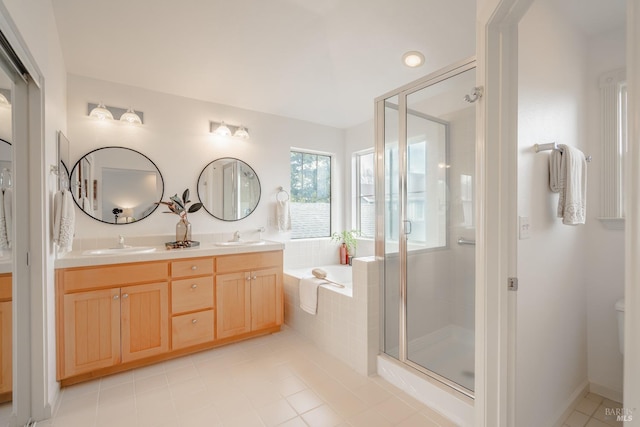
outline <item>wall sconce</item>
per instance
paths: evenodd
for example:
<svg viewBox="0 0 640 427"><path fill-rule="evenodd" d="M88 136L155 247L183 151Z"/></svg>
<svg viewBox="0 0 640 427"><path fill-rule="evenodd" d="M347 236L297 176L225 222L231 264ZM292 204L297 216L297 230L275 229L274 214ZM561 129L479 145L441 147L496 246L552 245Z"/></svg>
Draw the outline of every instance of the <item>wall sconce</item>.
<svg viewBox="0 0 640 427"><path fill-rule="evenodd" d="M128 123L139 124L143 124L143 112L139 111L135 111L131 108L126 109L117 107L106 106L102 103L97 104L93 103L88 103L88 115L102 120L114 120L115 118Z"/></svg>
<svg viewBox="0 0 640 427"><path fill-rule="evenodd" d="M210 121L210 132L218 136L226 136L224 137L232 136L236 138L245 139L249 139L250 137L249 133L247 128L242 125L237 126L233 125L227 125L224 121L218 122Z"/></svg>

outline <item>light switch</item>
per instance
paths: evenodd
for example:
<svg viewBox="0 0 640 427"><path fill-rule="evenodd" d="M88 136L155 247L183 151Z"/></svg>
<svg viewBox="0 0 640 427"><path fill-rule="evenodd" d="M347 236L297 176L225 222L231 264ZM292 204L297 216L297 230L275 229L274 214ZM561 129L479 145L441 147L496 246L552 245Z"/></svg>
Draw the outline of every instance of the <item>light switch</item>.
<svg viewBox="0 0 640 427"><path fill-rule="evenodd" d="M531 236L531 229L529 217L525 216L520 216L519 219L519 239L529 239Z"/></svg>

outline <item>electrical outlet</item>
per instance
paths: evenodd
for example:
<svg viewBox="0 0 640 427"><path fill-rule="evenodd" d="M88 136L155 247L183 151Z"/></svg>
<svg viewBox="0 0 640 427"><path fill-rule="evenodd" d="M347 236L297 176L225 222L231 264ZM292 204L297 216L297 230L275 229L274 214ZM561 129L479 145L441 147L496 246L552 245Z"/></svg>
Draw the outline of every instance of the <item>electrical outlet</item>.
<svg viewBox="0 0 640 427"><path fill-rule="evenodd" d="M519 219L519 239L529 239L531 236L531 227L529 217L525 216L520 216Z"/></svg>

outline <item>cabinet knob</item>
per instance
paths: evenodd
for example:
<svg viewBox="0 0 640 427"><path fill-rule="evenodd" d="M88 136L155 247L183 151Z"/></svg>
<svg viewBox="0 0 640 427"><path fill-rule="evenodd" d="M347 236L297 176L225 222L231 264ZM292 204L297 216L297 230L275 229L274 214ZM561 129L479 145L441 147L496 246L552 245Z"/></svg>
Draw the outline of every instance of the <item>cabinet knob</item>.
<svg viewBox="0 0 640 427"><path fill-rule="evenodd" d="M252 280L251 279L251 276L247 276L246 279L248 281Z"/></svg>
<svg viewBox="0 0 640 427"><path fill-rule="evenodd" d="M197 270L198 267L196 265L192 265L191 268L191 270Z"/></svg>
<svg viewBox="0 0 640 427"><path fill-rule="evenodd" d="M129 295L126 293L122 295L122 298L126 298L124 299L128 298Z"/></svg>
<svg viewBox="0 0 640 427"><path fill-rule="evenodd" d="M113 298L113 300L118 300L119 299L119 295L114 295Z"/></svg>
<svg viewBox="0 0 640 427"><path fill-rule="evenodd" d="M191 323L194 324L198 323L197 322L197 319L192 319Z"/></svg>
<svg viewBox="0 0 640 427"><path fill-rule="evenodd" d="M257 278L258 277L254 275L252 278L252 280L256 280Z"/></svg>
<svg viewBox="0 0 640 427"><path fill-rule="evenodd" d="M193 289L196 289L197 287L197 283L196 285L195 283L191 285L192 290Z"/></svg>

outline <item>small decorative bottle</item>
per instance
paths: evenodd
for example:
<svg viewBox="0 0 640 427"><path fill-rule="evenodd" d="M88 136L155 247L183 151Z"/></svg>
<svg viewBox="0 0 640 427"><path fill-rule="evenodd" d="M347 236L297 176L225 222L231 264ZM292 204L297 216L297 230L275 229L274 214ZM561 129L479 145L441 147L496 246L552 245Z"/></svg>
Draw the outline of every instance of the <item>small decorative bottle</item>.
<svg viewBox="0 0 640 427"><path fill-rule="evenodd" d="M182 218L176 225L176 242L181 242L185 243L191 241L191 223L186 220L186 218Z"/></svg>
<svg viewBox="0 0 640 427"><path fill-rule="evenodd" d="M347 248L345 243L342 243L339 250L340 258L340 264L343 265L347 264L347 259L348 253Z"/></svg>

